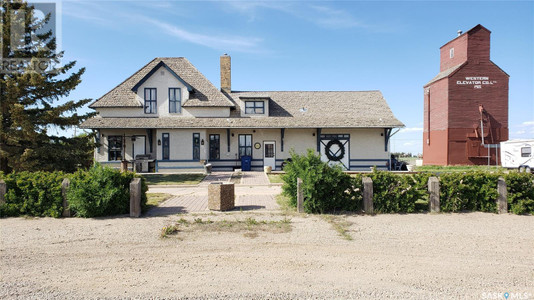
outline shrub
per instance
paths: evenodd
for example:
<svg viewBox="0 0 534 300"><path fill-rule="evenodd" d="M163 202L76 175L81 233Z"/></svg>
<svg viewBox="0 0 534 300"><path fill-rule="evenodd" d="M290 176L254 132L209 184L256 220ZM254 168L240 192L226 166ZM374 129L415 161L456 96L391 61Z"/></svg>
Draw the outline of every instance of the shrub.
<svg viewBox="0 0 534 300"><path fill-rule="evenodd" d="M508 196L509 211L515 214L534 214L534 175L526 173L511 172L505 175L505 179L507 184Z"/></svg>
<svg viewBox="0 0 534 300"><path fill-rule="evenodd" d="M105 216L129 213L130 201L129 185L135 174L131 172L122 172L106 167L97 164L92 168L87 171L78 171L73 174L67 196L69 207L76 216L83 217L92 217ZM143 184L141 206L145 209L147 200L146 195L147 186L141 177Z"/></svg>
<svg viewBox="0 0 534 300"><path fill-rule="evenodd" d="M498 196L497 187L498 178L503 174L497 173L491 173L479 171L477 172L470 172L461 174L455 173L446 173L440 175L440 204L442 212L457 212L466 210L471 211L491 212L496 213L497 209L496 200Z"/></svg>
<svg viewBox="0 0 534 300"><path fill-rule="evenodd" d="M36 172L25 172L13 173L6 175L1 175L3 180L6 182L7 192L5 196L6 203L0 206L0 217L26 215L44 217L60 217L63 209L63 199L61 189L61 184L66 175L61 172L49 172L40 171Z"/></svg>
<svg viewBox="0 0 534 300"><path fill-rule="evenodd" d="M368 176L373 180L373 204L375 213L411 213L416 211L416 202L419 200L428 200L427 184L430 174L406 175L397 175L389 172L376 170Z"/></svg>
<svg viewBox="0 0 534 300"><path fill-rule="evenodd" d="M289 204L295 207L297 204L297 178L303 179L304 210L309 213L317 213L347 211L357 211L361 206L361 193L357 190L361 188L361 179L359 182L343 172L340 167L331 167L326 163L321 161L320 157L314 153L313 149L308 149L307 154L303 155L298 155L292 149L290 152L292 160L285 165L286 174L282 175L282 179L284 183L282 187L284 194L290 198Z"/></svg>

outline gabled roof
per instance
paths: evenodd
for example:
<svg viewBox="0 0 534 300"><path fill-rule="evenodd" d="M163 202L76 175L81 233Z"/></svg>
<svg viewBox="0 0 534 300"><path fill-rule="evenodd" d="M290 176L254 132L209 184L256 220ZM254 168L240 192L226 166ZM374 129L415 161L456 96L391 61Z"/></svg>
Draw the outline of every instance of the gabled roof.
<svg viewBox="0 0 534 300"><path fill-rule="evenodd" d="M193 91L193 88L178 75L169 67L162 61L160 61L156 66L152 68L152 70L143 77L132 89L133 92L137 93L139 87L155 73L159 68L163 67L174 77L183 84L184 84L189 92Z"/></svg>
<svg viewBox="0 0 534 300"><path fill-rule="evenodd" d="M474 31L483 30L487 31L487 32L491 33L492 32L480 24L479 24L475 26L462 34L457 36L457 37L451 40L442 46L441 45L440 49L444 47L448 44L461 37L465 35L468 35L474 32Z"/></svg>
<svg viewBox="0 0 534 300"><path fill-rule="evenodd" d="M225 118L164 117L154 118L107 118L97 117L86 120L81 127L86 128L233 128L381 128L404 127L404 124L395 117L382 95L381 91L349 91L345 92L331 91L252 91L244 92L238 91L228 94L237 104L241 97L245 98L269 98L269 117L241 117L238 112L231 113L233 117Z"/></svg>
<svg viewBox="0 0 534 300"><path fill-rule="evenodd" d="M468 63L467 61L464 62L458 65L452 67L441 72L432 79L427 83L423 86L426 87L437 81L442 80L440 79L446 78L452 75L462 67Z"/></svg>
<svg viewBox="0 0 534 300"><path fill-rule="evenodd" d="M190 99L185 102L183 106L234 107L235 105L220 91L200 72L185 58L181 57L173 57L169 58L156 58L135 73L109 92L91 104L89 108L114 107L142 107L142 104L136 98L136 93L133 88L139 87L141 82L145 80L149 77L149 73L153 73L163 66L169 69L174 76L181 79L185 84L191 88Z"/></svg>
<svg viewBox="0 0 534 300"><path fill-rule="evenodd" d="M469 61L466 61L461 64L455 66L445 70L441 72L437 75L431 80L422 87L427 87L433 83L445 78L451 77L453 75L463 67L469 63ZM507 76L510 77L507 73L494 63L490 60L489 62L494 66L496 67Z"/></svg>

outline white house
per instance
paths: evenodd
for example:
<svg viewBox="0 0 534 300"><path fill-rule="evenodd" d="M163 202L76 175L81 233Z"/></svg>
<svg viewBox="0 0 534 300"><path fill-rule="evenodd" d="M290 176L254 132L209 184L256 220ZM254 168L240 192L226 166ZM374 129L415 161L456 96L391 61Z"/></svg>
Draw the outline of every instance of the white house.
<svg viewBox="0 0 534 300"><path fill-rule="evenodd" d="M101 146L95 150L95 161L119 167L120 160L132 161L137 155L149 155L154 161L155 172L182 172L201 171L206 160L212 164L214 170L230 170L241 167L241 156L251 156L252 169L262 170L265 165L277 170L290 155L288 150L293 149L298 153L304 153L309 147L319 153L324 161L339 165L346 170L368 170L372 165L386 170L390 155L388 146L392 128L405 126L393 114L380 91L231 91L231 56L224 55L220 57L221 67L221 90L217 88L200 73L187 59L182 57L156 58L89 106L99 112L96 117L86 120L80 127L97 130L97 138Z"/></svg>

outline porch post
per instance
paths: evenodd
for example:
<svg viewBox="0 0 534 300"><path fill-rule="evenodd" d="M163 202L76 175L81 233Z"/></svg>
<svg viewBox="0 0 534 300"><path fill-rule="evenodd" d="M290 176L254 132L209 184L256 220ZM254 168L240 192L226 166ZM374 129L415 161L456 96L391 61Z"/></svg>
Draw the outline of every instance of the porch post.
<svg viewBox="0 0 534 300"><path fill-rule="evenodd" d="M321 128L317 128L316 136L317 140L317 152L320 152L320 145L321 137L320 139L321 133Z"/></svg>
<svg viewBox="0 0 534 300"><path fill-rule="evenodd" d="M230 129L228 128L226 133L227 137L227 152L230 152Z"/></svg>
<svg viewBox="0 0 534 300"><path fill-rule="evenodd" d="M384 134L385 144L385 148L384 148L387 153L388 150L388 145L391 134L392 128L384 128Z"/></svg>
<svg viewBox="0 0 534 300"><path fill-rule="evenodd" d="M149 152L152 153L153 153L153 130L151 129L146 129L147 137L149 145Z"/></svg>
<svg viewBox="0 0 534 300"><path fill-rule="evenodd" d="M280 149L282 153L284 150L284 142L285 128L281 128L281 147Z"/></svg>

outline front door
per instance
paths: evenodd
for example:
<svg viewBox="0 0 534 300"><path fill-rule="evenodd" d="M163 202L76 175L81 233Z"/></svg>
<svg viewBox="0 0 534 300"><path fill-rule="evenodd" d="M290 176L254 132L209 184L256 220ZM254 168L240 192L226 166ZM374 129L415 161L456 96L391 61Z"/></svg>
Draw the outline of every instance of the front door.
<svg viewBox="0 0 534 300"><path fill-rule="evenodd" d="M268 141L264 142L264 166L271 166L273 171L276 167L276 156L275 154L276 150L275 146L275 142L274 141L266 142Z"/></svg>
<svg viewBox="0 0 534 300"><path fill-rule="evenodd" d="M133 158L136 159L134 158L138 155L145 155L145 136L135 136L135 140L133 142L133 154L134 152Z"/></svg>
<svg viewBox="0 0 534 300"><path fill-rule="evenodd" d="M220 158L220 135L218 134L210 134L209 137L209 160L219 160Z"/></svg>

